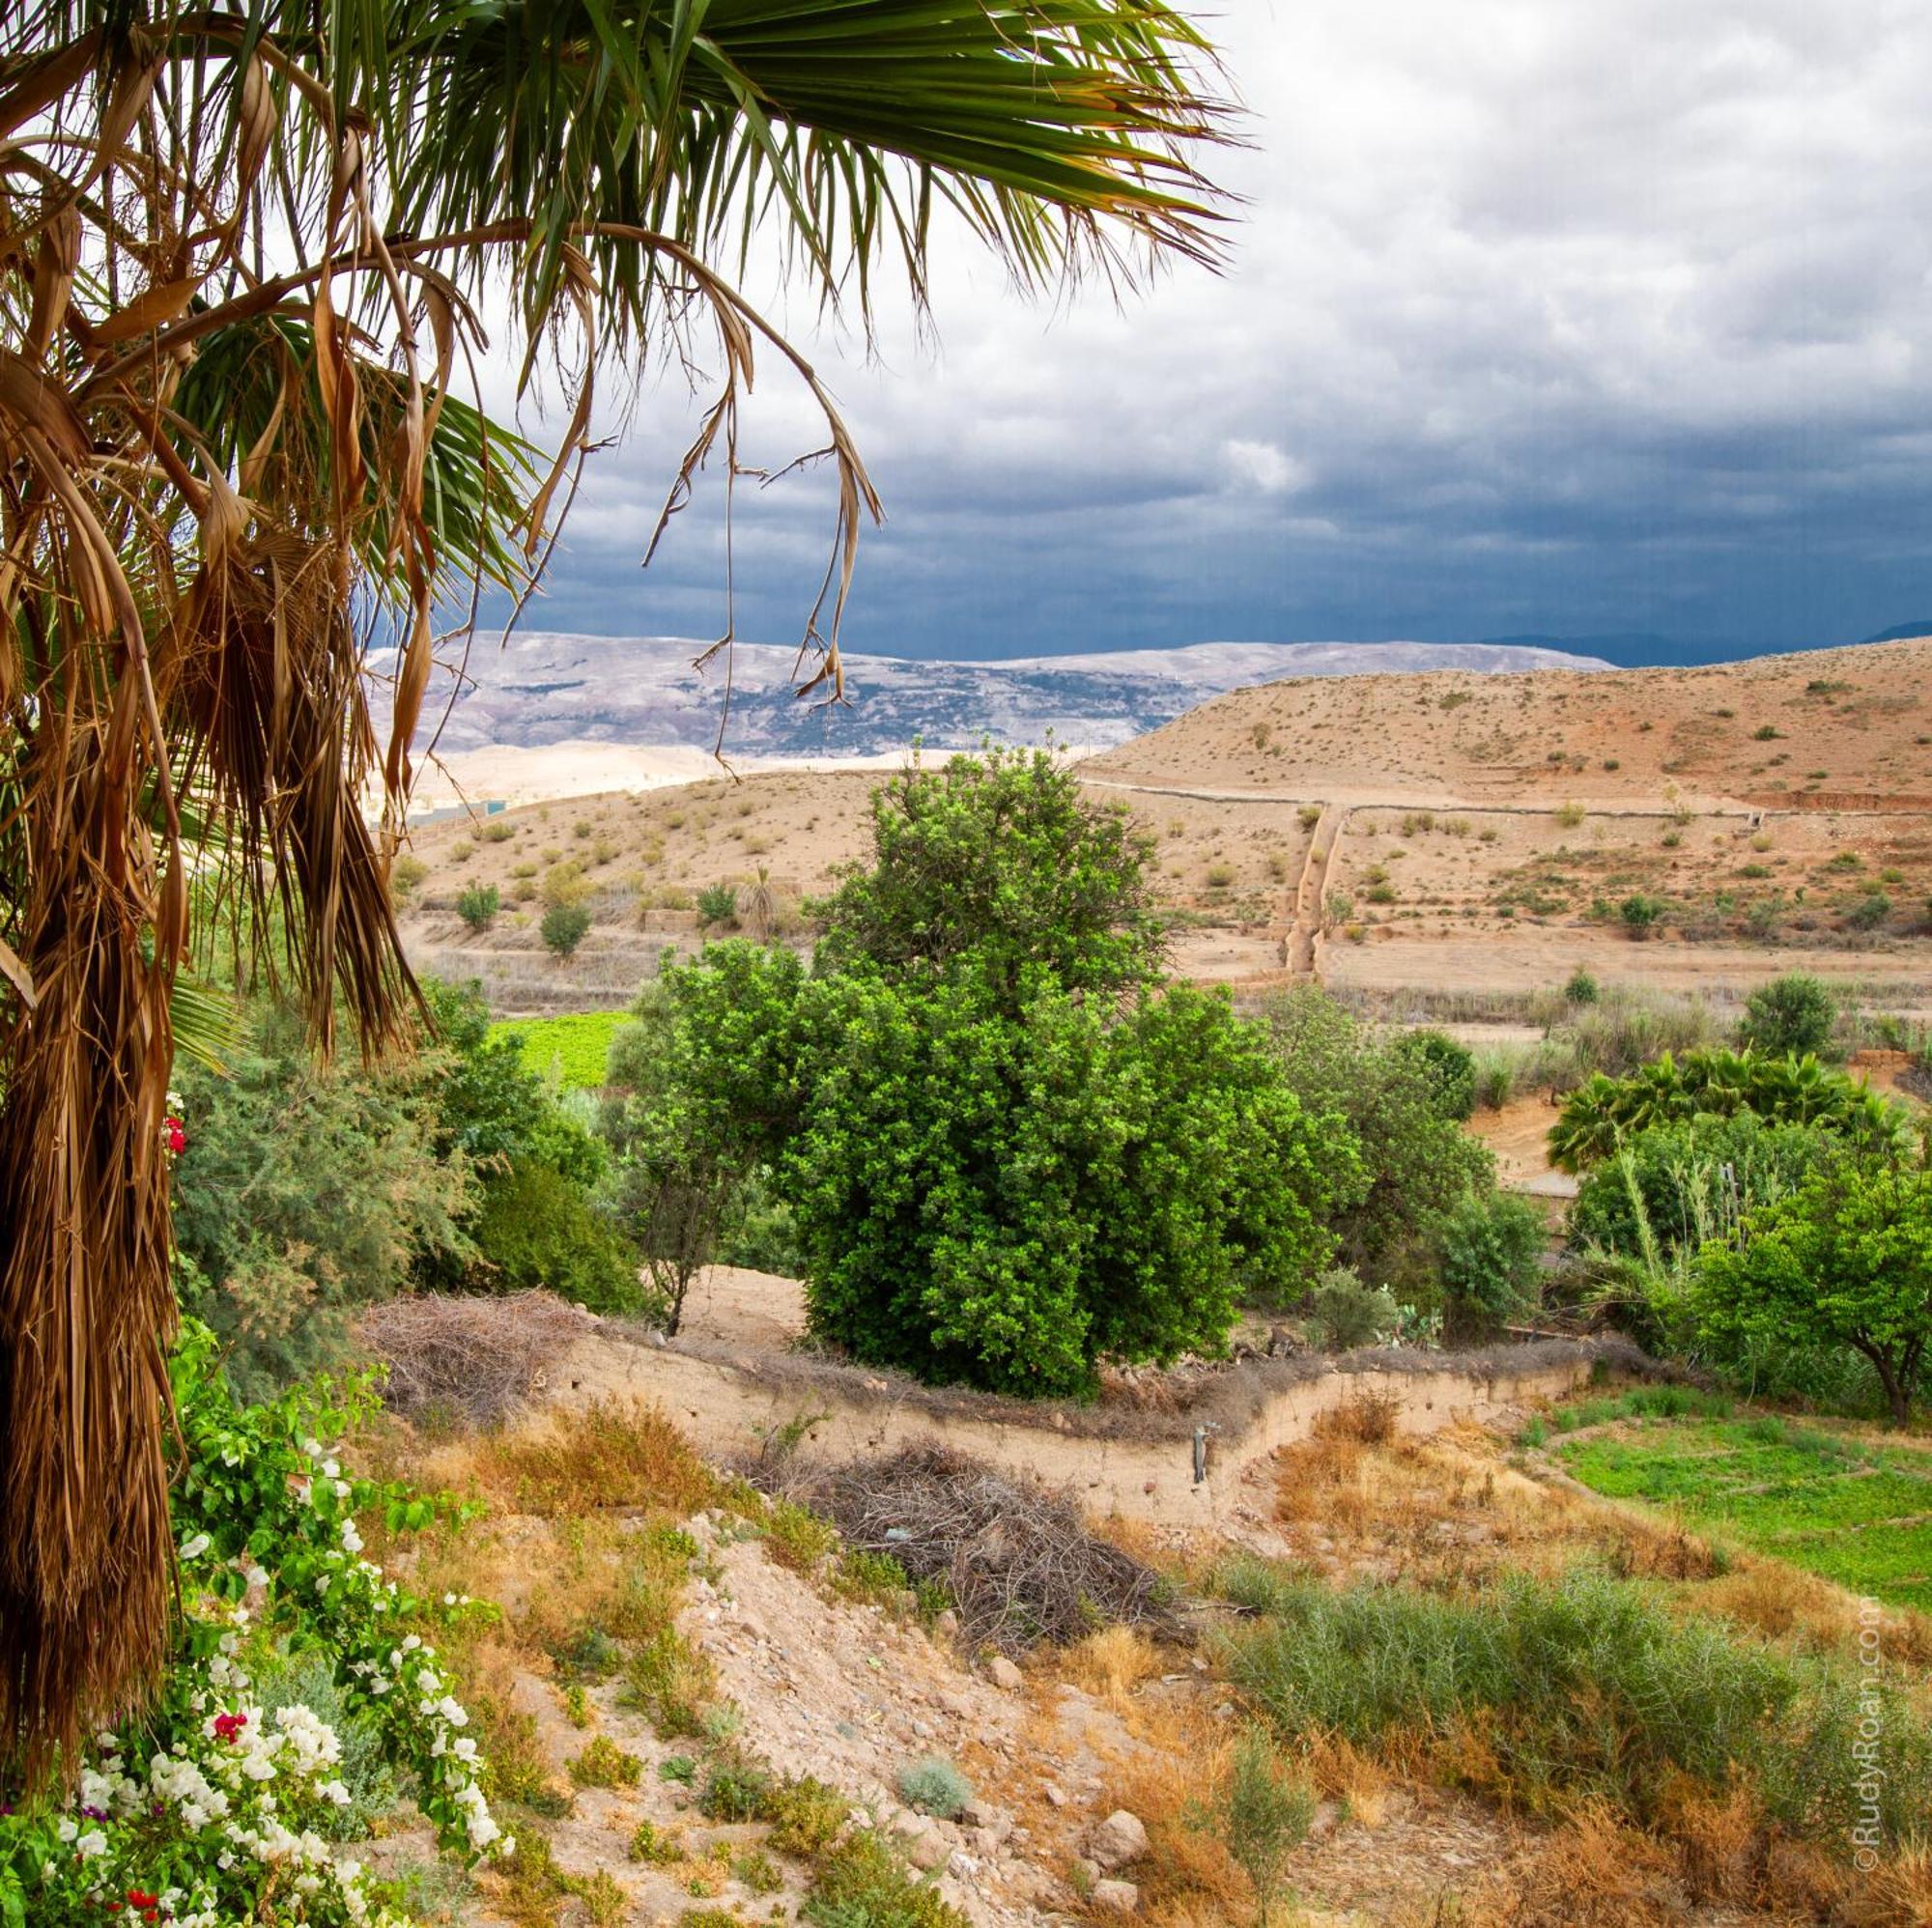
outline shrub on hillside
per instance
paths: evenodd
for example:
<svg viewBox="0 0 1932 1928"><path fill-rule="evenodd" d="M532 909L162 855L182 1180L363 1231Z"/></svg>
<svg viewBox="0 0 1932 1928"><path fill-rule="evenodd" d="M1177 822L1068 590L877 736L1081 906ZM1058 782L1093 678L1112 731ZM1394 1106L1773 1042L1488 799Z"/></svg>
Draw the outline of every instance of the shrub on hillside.
<svg viewBox="0 0 1932 1928"><path fill-rule="evenodd" d="M545 947L561 961L569 962L591 927L591 916L587 907L576 902L555 903L544 913L540 925L540 936Z"/></svg>
<svg viewBox="0 0 1932 1928"><path fill-rule="evenodd" d="M1339 1258L1372 1283L1399 1282L1408 1290L1434 1273L1442 1223L1465 1193L1493 1185L1493 1155L1443 1112L1441 1090L1425 1057L1362 1026L1320 987L1302 986L1270 1000L1263 1011L1284 1077L1307 1113L1337 1140L1351 1139L1362 1168L1362 1183L1354 1197L1335 1200L1328 1220L1338 1238Z"/></svg>
<svg viewBox="0 0 1932 1928"><path fill-rule="evenodd" d="M736 917L737 901L735 887L721 884L704 887L696 893L695 906L700 926L728 923Z"/></svg>
<svg viewBox="0 0 1932 1928"><path fill-rule="evenodd" d="M1310 1295L1310 1318L1325 1349L1339 1352L1386 1342L1401 1327L1402 1310L1385 1288L1369 1289L1349 1267L1335 1267L1321 1274Z"/></svg>
<svg viewBox="0 0 1932 1928"><path fill-rule="evenodd" d="M1645 938L1664 916L1667 907L1661 899L1642 893L1634 893L1623 900L1618 907L1618 915L1626 930L1634 938Z"/></svg>
<svg viewBox="0 0 1932 1928"><path fill-rule="evenodd" d="M1769 1057L1813 1055L1822 1060L1830 1058L1838 1007L1829 988L1815 976L1793 972L1757 987L1749 996L1737 1033L1740 1046Z"/></svg>
<svg viewBox="0 0 1932 1928"><path fill-rule="evenodd" d="M207 1321L228 1348L228 1367L243 1396L262 1396L319 1367L339 1365L349 1353L348 1323L354 1309L402 1290L422 1262L466 1265L475 1254L468 1224L478 1200L475 1161L444 1132L440 1083L450 1060L433 1047L421 1057L380 1065L314 1063L299 1013L265 1004L248 1012L243 1042L220 1074L185 1063L180 1070L186 1141L174 1178L178 1287L185 1308Z"/></svg>
<svg viewBox="0 0 1932 1928"><path fill-rule="evenodd" d="M493 921L500 907L500 895L497 887L493 885L469 885L459 893L456 904L458 914L467 926L473 931L485 930Z"/></svg>

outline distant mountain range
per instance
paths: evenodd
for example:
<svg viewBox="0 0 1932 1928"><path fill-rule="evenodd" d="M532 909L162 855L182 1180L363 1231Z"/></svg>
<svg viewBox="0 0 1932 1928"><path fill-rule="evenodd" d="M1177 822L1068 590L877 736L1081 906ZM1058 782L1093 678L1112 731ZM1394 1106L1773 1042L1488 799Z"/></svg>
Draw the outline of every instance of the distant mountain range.
<svg viewBox="0 0 1932 1928"><path fill-rule="evenodd" d="M1454 644L1394 641L1378 643L1205 643L1168 650L1137 650L983 662L918 661L874 655L845 656L849 705L829 707L793 695L795 654L790 648L740 643L733 666L728 744L742 755L843 756L891 753L918 738L933 748L968 748L981 741L1038 743L1047 736L1083 748L1110 747L1153 729L1227 690L1296 676L1454 669L1477 672L1608 668L1604 658L1517 642ZM607 638L533 632L518 635L501 650L480 637L468 667L473 685L459 701L440 743L448 752L496 746L537 748L572 741L710 747L718 728L724 683L722 657L700 677L691 666L702 645L675 638Z"/></svg>

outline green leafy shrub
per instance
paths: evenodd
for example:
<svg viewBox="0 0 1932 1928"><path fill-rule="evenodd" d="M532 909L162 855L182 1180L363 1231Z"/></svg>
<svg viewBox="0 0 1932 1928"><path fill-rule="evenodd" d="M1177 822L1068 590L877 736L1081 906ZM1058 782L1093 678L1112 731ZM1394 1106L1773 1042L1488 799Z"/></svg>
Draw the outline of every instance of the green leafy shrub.
<svg viewBox="0 0 1932 1928"><path fill-rule="evenodd" d="M1460 1122L1466 1121L1475 1110L1476 1089L1475 1056L1466 1046L1443 1032L1424 1029L1399 1034L1391 1047L1398 1055L1420 1067L1434 1094L1436 1107L1442 1117Z"/></svg>
<svg viewBox="0 0 1932 1928"><path fill-rule="evenodd" d="M1645 937L1661 921L1668 907L1659 898L1639 893L1627 897L1618 905L1618 915L1627 931L1634 937Z"/></svg>
<svg viewBox="0 0 1932 1928"><path fill-rule="evenodd" d="M1548 1241L1543 1214L1533 1202L1511 1193L1469 1194L1449 1215L1442 1233L1442 1276L1449 1325L1459 1330L1479 1334L1524 1316L1537 1305L1542 1258Z"/></svg>
<svg viewBox="0 0 1932 1928"><path fill-rule="evenodd" d="M933 1885L909 1872L875 1829L859 1829L826 1852L818 1863L799 1918L813 1928L967 1928L966 1917L943 1899Z"/></svg>
<svg viewBox="0 0 1932 1928"><path fill-rule="evenodd" d="M1152 841L1136 833L1123 810L1093 806L1065 765L1046 751L994 751L980 756L954 756L937 771L917 765L873 791L869 808L874 861L846 877L833 897L813 907L827 922L821 956L838 969L867 963L896 978L932 978L968 954L1009 1008L1027 973L1072 991L1112 992L1151 981L1158 974L1162 938L1146 876Z"/></svg>
<svg viewBox="0 0 1932 1928"><path fill-rule="evenodd" d="M779 1852L813 1861L824 1854L847 1824L852 1804L841 1792L809 1775L774 1783L767 1791L758 1817L769 1826L769 1843Z"/></svg>
<svg viewBox="0 0 1932 1928"><path fill-rule="evenodd" d="M681 1844L667 1834L649 1820L645 1819L639 1822L630 1839L628 1852L631 1858L642 1862L663 1864L678 1862L685 1858L685 1850Z"/></svg>
<svg viewBox="0 0 1932 1928"><path fill-rule="evenodd" d="M591 927L591 915L587 907L578 902L554 903L546 910L540 923L540 936L545 947L561 961L568 962L574 955Z"/></svg>
<svg viewBox="0 0 1932 1928"><path fill-rule="evenodd" d="M696 894L695 905L700 925L726 924L736 919L737 897L735 888L729 885L719 884L702 888Z"/></svg>
<svg viewBox="0 0 1932 1928"><path fill-rule="evenodd" d="M1861 931L1873 931L1887 922L1893 909L1892 900L1886 892L1875 887L1856 900L1844 914L1849 928Z"/></svg>
<svg viewBox="0 0 1932 1928"><path fill-rule="evenodd" d="M500 907L500 895L497 885L469 885L458 894L456 906L459 916L471 931L480 931L490 927Z"/></svg>
<svg viewBox="0 0 1932 1928"><path fill-rule="evenodd" d="M1806 973L1790 973L1758 986L1749 996L1737 1034L1742 1047L1771 1057L1813 1055L1822 1060L1830 1056L1837 1011L1836 1000L1821 979Z"/></svg>
<svg viewBox="0 0 1932 1928"><path fill-rule="evenodd" d="M474 1245L488 1265L487 1282L503 1291L544 1287L593 1311L637 1313L648 1309L647 1295L639 1282L638 1255L593 1206L583 1186L548 1165L527 1162L489 1180L473 1233Z"/></svg>
<svg viewBox="0 0 1932 1928"><path fill-rule="evenodd" d="M1216 1817L1230 1856L1250 1880L1262 1923L1268 1921L1283 1886L1288 1858L1306 1837L1315 1813L1315 1799L1307 1784L1285 1771L1266 1731L1250 1725L1236 1738Z"/></svg>
<svg viewBox="0 0 1932 1928"><path fill-rule="evenodd" d="M265 1396L320 1367L339 1365L350 1356L349 1318L356 1308L396 1294L424 1262L465 1266L476 1256L469 1225L480 1197L475 1158L445 1130L449 1054L432 1044L417 1059L367 1066L345 1060L328 1066L314 1063L298 1013L265 1003L248 1009L241 1046L230 1054L224 1075L185 1063L179 1071L187 1144L174 1173L177 1287L184 1305L219 1334L236 1385L247 1396Z"/></svg>
<svg viewBox="0 0 1932 1928"><path fill-rule="evenodd" d="M1305 1116L1258 1037L1216 997L1181 987L1147 1000L1109 1026L1090 1004L1047 986L1009 1015L982 980L950 978L923 993L851 973L812 982L799 1018L813 1059L799 1128L785 1148L779 1181L793 1197L813 1328L866 1361L1021 1394L1087 1393L1099 1356L1168 1361L1183 1350L1219 1350L1242 1290L1294 1297L1333 1249L1323 1219L1355 1186L1352 1150Z"/></svg>
<svg viewBox="0 0 1932 1928"><path fill-rule="evenodd" d="M950 1761L938 1756L926 1756L902 1768L897 1779L898 1794L906 1805L945 1820L955 1819L973 1800L972 1784Z"/></svg>
<svg viewBox="0 0 1932 1928"><path fill-rule="evenodd" d="M1444 1114L1442 1090L1424 1051L1368 1031L1320 987L1301 986L1269 1000L1263 1012L1285 1080L1333 1147L1351 1141L1362 1171L1360 1189L1330 1202L1326 1220L1338 1237L1338 1258L1371 1282L1413 1282L1431 1273L1444 1218L1467 1191L1492 1185L1494 1162L1490 1151Z"/></svg>
<svg viewBox="0 0 1932 1928"><path fill-rule="evenodd" d="M770 1796L772 1777L765 1769L748 1760L729 1755L713 1766L705 1779L698 1800L699 1811L708 1819L724 1822L745 1822L758 1819Z"/></svg>
<svg viewBox="0 0 1932 1928"><path fill-rule="evenodd" d="M1572 1246L1639 1257L1650 1240L1665 1248L1696 1245L1730 1229L1739 1211L1786 1194L1828 1156L1832 1140L1819 1126L1766 1120L1747 1110L1723 1119L1708 1115L1662 1123L1633 1134L1610 1159L1584 1173L1566 1226Z"/></svg>
<svg viewBox="0 0 1932 1928"><path fill-rule="evenodd" d="M1563 998L1568 1005L1578 1007L1593 1006L1599 1001L1600 990L1597 980L1586 969L1578 968L1566 982L1563 989Z"/></svg>
<svg viewBox="0 0 1932 1928"><path fill-rule="evenodd" d="M621 1748L606 1735L594 1738L583 1750L568 1763L571 1780L581 1788L611 1788L636 1786L641 1778L642 1763L638 1757Z"/></svg>
<svg viewBox="0 0 1932 1928"><path fill-rule="evenodd" d="M390 872L390 886L393 896L398 903L408 903L431 872L427 863L412 854L404 853L394 860Z"/></svg>
<svg viewBox="0 0 1932 1928"><path fill-rule="evenodd" d="M1338 1352L1385 1342L1401 1323L1401 1309L1386 1288L1370 1289L1351 1268L1337 1267L1323 1273L1311 1291L1311 1318L1326 1349Z"/></svg>

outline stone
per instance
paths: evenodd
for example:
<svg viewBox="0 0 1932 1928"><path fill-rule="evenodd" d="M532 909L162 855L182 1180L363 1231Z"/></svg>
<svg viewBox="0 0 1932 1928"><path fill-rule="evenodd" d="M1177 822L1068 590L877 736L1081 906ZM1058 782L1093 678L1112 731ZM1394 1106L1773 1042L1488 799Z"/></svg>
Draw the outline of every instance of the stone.
<svg viewBox="0 0 1932 1928"><path fill-rule="evenodd" d="M925 1872L945 1867L952 1857L952 1843L936 1824L928 1823L923 1829L912 1834L906 1844L907 1856L914 1865Z"/></svg>
<svg viewBox="0 0 1932 1928"><path fill-rule="evenodd" d="M987 1663L986 1676L993 1685L1005 1690L1011 1691L1017 1690L1024 1686L1024 1676L1016 1664L1004 1656L996 1656Z"/></svg>
<svg viewBox="0 0 1932 1928"><path fill-rule="evenodd" d="M934 1619L934 1630L939 1634L950 1637L957 1635L960 1624L956 1612L949 1607L940 1611Z"/></svg>
<svg viewBox="0 0 1932 1928"><path fill-rule="evenodd" d="M1139 1889L1135 1884L1124 1880L1109 1878L1095 1882L1089 1897L1091 1905L1100 1912L1130 1915L1138 1911Z"/></svg>
<svg viewBox="0 0 1932 1928"><path fill-rule="evenodd" d="M1051 1807L1060 1808L1065 1805L1067 1796L1052 1781L1046 1781L1041 1783L1041 1793Z"/></svg>
<svg viewBox="0 0 1932 1928"><path fill-rule="evenodd" d="M1087 1839L1087 1856L1104 1872L1109 1872L1146 1854L1149 1847L1149 1837L1145 1827L1138 1817L1125 1809L1118 1809L1095 1827Z"/></svg>

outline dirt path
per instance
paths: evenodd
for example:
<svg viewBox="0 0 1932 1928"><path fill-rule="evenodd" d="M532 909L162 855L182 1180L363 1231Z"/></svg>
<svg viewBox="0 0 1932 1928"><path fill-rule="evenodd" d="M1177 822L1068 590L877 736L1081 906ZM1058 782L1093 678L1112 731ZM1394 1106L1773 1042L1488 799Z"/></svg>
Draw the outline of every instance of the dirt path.
<svg viewBox="0 0 1932 1928"><path fill-rule="evenodd" d="M1014 1405L1011 1418L949 1408L866 1372L807 1367L784 1351L805 1312L797 1283L733 1267L716 1267L695 1289L686 1336L673 1345L648 1345L593 1324L545 1375L545 1400L567 1410L612 1399L646 1399L662 1406L708 1460L754 1453L768 1434L804 1423L803 1438L830 1459L861 1459L918 1443L947 1444L1014 1474L1030 1474L1084 1493L1089 1510L1166 1528L1208 1528L1235 1535L1250 1506L1243 1476L1280 1448L1307 1437L1322 1415L1371 1394L1395 1399L1397 1429L1426 1434L1464 1419L1487 1425L1532 1399L1561 1399L1589 1376L1590 1351L1498 1366L1487 1353L1474 1372L1446 1357L1440 1369L1409 1372L1323 1372L1257 1395L1245 1419L1178 1412L1124 1438L1095 1435L1057 1410ZM1196 1446L1207 1465L1196 1479Z"/></svg>
<svg viewBox="0 0 1932 1928"><path fill-rule="evenodd" d="M1318 818L1294 894L1292 925L1288 942L1287 964L1293 978L1314 978L1322 934L1324 895L1334 858L1333 844L1339 833L1339 821L1334 806L1323 804Z"/></svg>

